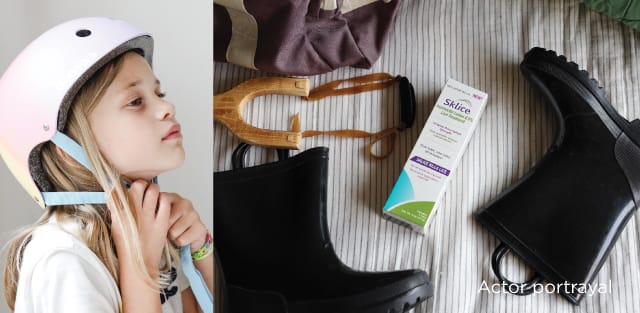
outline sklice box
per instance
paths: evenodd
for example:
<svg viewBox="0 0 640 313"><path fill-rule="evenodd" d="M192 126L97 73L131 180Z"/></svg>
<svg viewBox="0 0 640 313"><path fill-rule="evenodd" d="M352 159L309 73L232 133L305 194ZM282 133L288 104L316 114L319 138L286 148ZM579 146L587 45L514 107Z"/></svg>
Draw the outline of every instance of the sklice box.
<svg viewBox="0 0 640 313"><path fill-rule="evenodd" d="M384 216L400 224L410 227L423 234L430 219L442 198L452 173L455 169L484 110L488 95L483 92L452 79L448 79L418 139L383 208Z"/></svg>

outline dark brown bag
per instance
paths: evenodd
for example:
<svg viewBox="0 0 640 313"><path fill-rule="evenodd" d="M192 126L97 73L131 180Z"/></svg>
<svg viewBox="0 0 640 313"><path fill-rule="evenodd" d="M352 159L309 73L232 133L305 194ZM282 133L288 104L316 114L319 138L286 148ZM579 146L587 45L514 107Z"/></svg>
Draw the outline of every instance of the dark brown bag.
<svg viewBox="0 0 640 313"><path fill-rule="evenodd" d="M362 68L370 68L378 58L385 44L399 6L400 0L354 0L350 1L334 0L285 0L273 1L251 0L214 0L214 60L222 62L227 62L262 71L292 75L312 75L328 72L340 67L351 66Z"/></svg>

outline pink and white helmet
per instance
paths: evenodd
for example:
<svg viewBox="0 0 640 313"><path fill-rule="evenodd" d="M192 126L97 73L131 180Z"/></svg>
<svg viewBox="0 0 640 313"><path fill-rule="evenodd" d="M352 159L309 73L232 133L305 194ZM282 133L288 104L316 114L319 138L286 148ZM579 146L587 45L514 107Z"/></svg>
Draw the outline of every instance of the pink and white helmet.
<svg viewBox="0 0 640 313"><path fill-rule="evenodd" d="M68 109L77 92L90 77L101 67L119 55L130 50L139 50L151 65L153 49L153 40L151 36L140 29L123 21L101 17L89 17L76 19L60 24L45 32L26 47L14 60L0 79L0 154L13 174L22 186L41 207L59 204L104 203L104 194L85 192L71 193L53 192L51 184L46 177L41 163L39 149L41 143L51 141L89 168L82 147L63 134Z"/></svg>

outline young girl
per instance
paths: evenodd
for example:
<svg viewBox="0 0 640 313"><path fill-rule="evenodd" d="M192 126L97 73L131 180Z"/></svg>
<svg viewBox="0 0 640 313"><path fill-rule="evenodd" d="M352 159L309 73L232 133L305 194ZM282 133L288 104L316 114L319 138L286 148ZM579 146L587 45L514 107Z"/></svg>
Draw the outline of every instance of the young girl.
<svg viewBox="0 0 640 313"><path fill-rule="evenodd" d="M185 152L174 106L165 100L160 85L151 68L153 40L149 35L124 22L106 18L81 18L58 25L40 36L19 54L0 79L0 153L12 173L37 203L46 210L42 217L12 240L9 246L5 271L5 298L13 311L22 312L198 312L202 309L211 310L202 292L211 295L213 287L213 264L211 235L190 202L177 194L162 192L155 182L155 177L182 164ZM181 262L189 279L184 278ZM198 295L200 309L193 291ZM183 248L179 258L178 247Z"/></svg>

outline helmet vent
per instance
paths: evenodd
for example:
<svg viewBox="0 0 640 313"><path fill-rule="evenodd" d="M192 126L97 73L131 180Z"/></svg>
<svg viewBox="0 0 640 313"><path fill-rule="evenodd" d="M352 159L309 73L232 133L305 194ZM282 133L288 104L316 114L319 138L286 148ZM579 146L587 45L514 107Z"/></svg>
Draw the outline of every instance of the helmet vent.
<svg viewBox="0 0 640 313"><path fill-rule="evenodd" d="M81 29L76 32L76 36L81 37L87 37L91 35L91 31L86 29Z"/></svg>

